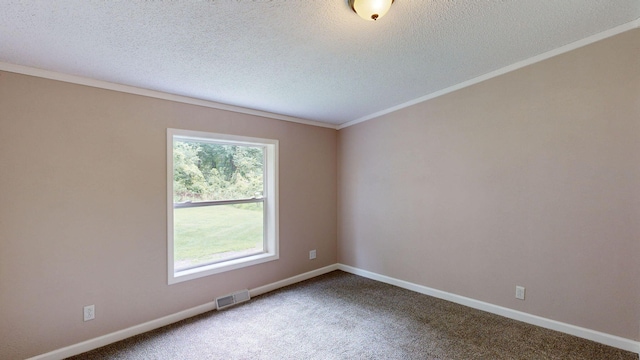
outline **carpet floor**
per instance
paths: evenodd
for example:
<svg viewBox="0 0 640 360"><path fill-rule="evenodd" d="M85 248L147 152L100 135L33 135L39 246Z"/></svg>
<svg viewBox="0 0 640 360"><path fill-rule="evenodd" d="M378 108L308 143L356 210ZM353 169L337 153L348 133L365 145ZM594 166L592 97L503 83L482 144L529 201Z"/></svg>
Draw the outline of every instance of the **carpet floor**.
<svg viewBox="0 0 640 360"><path fill-rule="evenodd" d="M637 360L639 355L583 339L516 321L340 271L336 271L256 297L250 301L222 311L213 311L70 358L75 359L337 359L565 359Z"/></svg>

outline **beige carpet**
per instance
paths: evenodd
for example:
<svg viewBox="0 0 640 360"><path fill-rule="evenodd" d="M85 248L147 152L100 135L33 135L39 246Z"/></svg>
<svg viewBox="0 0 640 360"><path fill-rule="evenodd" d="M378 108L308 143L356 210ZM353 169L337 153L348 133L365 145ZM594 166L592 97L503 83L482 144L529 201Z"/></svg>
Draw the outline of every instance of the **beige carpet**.
<svg viewBox="0 0 640 360"><path fill-rule="evenodd" d="M568 335L540 328L339 271L319 277L254 298L250 302L218 312L214 311L74 357L73 359L342 359L589 359L638 359L638 355Z"/></svg>

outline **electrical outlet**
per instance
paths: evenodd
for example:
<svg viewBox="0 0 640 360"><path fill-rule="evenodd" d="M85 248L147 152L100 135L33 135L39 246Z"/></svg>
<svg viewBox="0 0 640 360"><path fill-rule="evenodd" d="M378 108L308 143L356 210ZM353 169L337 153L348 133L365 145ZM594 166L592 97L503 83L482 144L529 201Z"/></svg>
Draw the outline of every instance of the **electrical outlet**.
<svg viewBox="0 0 640 360"><path fill-rule="evenodd" d="M309 259L315 259L316 257L316 250L314 249L315 250L311 250L309 253Z"/></svg>
<svg viewBox="0 0 640 360"><path fill-rule="evenodd" d="M83 310L84 317L84 321L87 321L95 319L95 305L88 305L90 306L85 306Z"/></svg>
<svg viewBox="0 0 640 360"><path fill-rule="evenodd" d="M525 299L525 287L520 286L516 286L516 293L515 297L518 299L523 300Z"/></svg>

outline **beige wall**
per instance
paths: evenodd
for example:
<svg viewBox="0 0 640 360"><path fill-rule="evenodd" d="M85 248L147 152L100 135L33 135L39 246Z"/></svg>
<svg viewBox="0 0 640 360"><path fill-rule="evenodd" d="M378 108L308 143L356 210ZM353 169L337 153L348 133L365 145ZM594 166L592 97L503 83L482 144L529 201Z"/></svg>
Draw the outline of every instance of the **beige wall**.
<svg viewBox="0 0 640 360"><path fill-rule="evenodd" d="M215 297L244 288L253 288L336 263L336 148L337 134L335 130L297 124L8 73L0 71L0 359L15 359L29 357L83 341L212 301ZM280 150L280 260L173 285L167 285L166 226L166 131L167 127L279 139ZM96 304L96 320L82 322L82 307L90 304ZM317 248L318 259L308 261L308 252Z"/></svg>
<svg viewBox="0 0 640 360"><path fill-rule="evenodd" d="M468 297L635 340L640 340L640 91L640 31L635 30L412 107L338 131L314 127L8 73L0 71L0 354L3 359L22 358L50 351L212 301L217 296L242 288L252 288L338 262ZM169 127L279 139L280 143L280 260L169 286L166 277L165 130ZM82 322L82 306L95 303L97 320ZM514 300L514 285L527 286L527 301ZM318 260L307 260L310 249L318 249Z"/></svg>
<svg viewBox="0 0 640 360"><path fill-rule="evenodd" d="M640 337L640 30L635 30L432 100L339 131L338 254L341 263L467 297L638 341ZM527 287L525 302L514 299L516 284Z"/></svg>

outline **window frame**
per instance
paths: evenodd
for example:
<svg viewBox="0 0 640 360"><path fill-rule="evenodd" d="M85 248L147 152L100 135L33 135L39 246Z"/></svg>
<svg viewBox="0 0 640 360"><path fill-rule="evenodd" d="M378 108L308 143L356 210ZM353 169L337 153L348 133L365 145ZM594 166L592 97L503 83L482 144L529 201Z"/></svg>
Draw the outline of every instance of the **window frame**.
<svg viewBox="0 0 640 360"><path fill-rule="evenodd" d="M168 285L255 265L279 259L278 183L278 140L199 131L167 128L167 153L167 257ZM174 206L173 197L174 191L173 186L174 182L173 149L174 139L186 139L193 141L212 142L231 145L248 146L259 146L264 148L265 159L264 164L264 177L263 211L264 217L263 238L265 251L261 253L222 261L211 264L196 267L176 272L174 268Z"/></svg>

